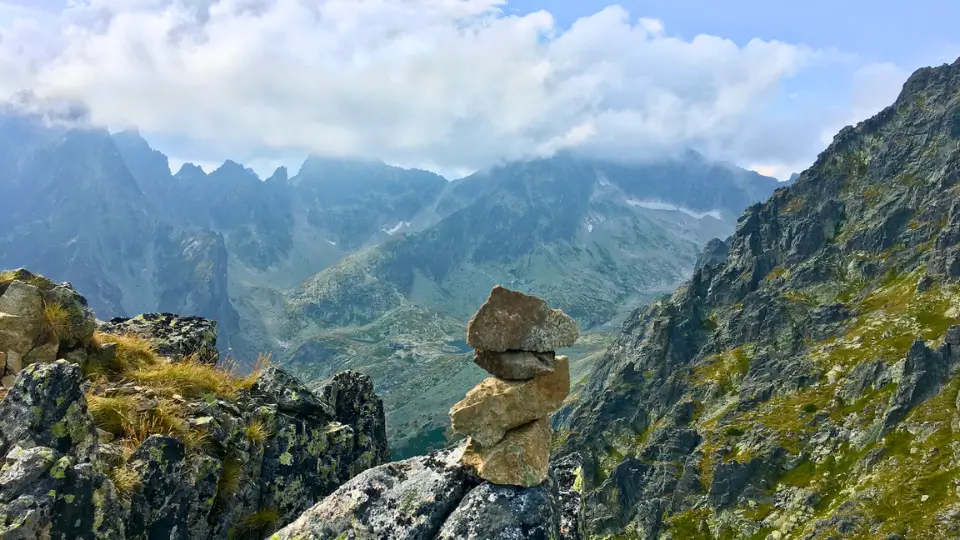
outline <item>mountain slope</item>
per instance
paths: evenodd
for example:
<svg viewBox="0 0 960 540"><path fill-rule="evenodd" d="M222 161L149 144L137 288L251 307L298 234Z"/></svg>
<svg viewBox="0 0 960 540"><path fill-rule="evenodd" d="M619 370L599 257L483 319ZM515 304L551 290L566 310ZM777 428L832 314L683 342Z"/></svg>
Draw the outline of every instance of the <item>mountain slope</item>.
<svg viewBox="0 0 960 540"><path fill-rule="evenodd" d="M920 70L909 79L895 104L871 119L841 131L815 164L789 187L747 210L729 242L712 241L701 255L692 279L672 294L632 314L581 392L579 401L558 415L560 455L579 461L583 524L591 538L947 538L960 532L960 504L954 487L960 464L956 454L960 355L960 193L960 61L952 65Z"/></svg>
<svg viewBox="0 0 960 540"><path fill-rule="evenodd" d="M737 183L740 175L753 178L744 171L703 167L699 177L691 176L685 163L676 166L676 176L691 185L698 182L717 196L670 200L657 190L643 191L643 185L659 186L642 178L652 170L664 177L667 166L628 166L562 156L551 159L513 164L453 183L439 198L449 197L458 184L464 186L456 197L461 207L420 232L396 235L376 248L357 253L314 277L290 293L288 311L278 320L272 311L265 325L287 348L280 355L306 377L320 378L348 366L371 374L385 399L396 455L403 456L424 452L423 441L442 442L446 409L482 377L462 345L464 324L494 285L501 284L540 296L577 318L583 329L605 332L622 317L621 306L641 304L671 288L689 274L700 246L711 237L728 232L731 224L724 216L735 215L729 206L753 195ZM575 357L574 376L582 376L586 366L575 362L592 354L606 340L591 338ZM758 176L771 192L776 181Z"/></svg>

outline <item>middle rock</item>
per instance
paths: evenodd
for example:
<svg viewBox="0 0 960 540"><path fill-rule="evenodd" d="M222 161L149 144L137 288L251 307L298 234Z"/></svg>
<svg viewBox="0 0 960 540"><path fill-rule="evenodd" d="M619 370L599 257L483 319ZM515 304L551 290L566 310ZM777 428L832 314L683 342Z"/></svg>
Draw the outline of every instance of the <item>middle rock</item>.
<svg viewBox="0 0 960 540"><path fill-rule="evenodd" d="M453 406L449 412L454 432L469 436L480 446L490 446L500 441L508 430L547 416L560 406L570 390L570 383L568 359L563 356L557 356L553 371L526 381L509 381L491 377L486 379L469 392L464 399Z"/></svg>

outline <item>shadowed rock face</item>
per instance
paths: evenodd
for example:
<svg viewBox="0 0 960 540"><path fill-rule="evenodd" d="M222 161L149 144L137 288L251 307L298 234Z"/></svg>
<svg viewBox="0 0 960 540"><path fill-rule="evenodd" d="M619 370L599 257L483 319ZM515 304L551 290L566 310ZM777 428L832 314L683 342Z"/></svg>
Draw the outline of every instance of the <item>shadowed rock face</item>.
<svg viewBox="0 0 960 540"><path fill-rule="evenodd" d="M498 378L508 380L526 380L552 372L556 362L554 352L540 353L521 351L496 352L477 350L474 356L474 362L483 369Z"/></svg>

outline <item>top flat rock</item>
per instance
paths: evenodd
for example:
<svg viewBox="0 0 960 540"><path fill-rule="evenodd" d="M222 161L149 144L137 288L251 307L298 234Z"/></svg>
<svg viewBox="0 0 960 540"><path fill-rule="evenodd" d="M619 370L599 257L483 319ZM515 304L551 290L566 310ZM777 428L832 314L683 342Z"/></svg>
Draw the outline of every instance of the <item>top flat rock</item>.
<svg viewBox="0 0 960 540"><path fill-rule="evenodd" d="M489 297L467 325L467 344L476 349L496 352L515 351L550 352L562 347L573 345L579 336L579 329L575 320L558 309L549 308L543 299L507 289L498 285L491 292Z"/></svg>

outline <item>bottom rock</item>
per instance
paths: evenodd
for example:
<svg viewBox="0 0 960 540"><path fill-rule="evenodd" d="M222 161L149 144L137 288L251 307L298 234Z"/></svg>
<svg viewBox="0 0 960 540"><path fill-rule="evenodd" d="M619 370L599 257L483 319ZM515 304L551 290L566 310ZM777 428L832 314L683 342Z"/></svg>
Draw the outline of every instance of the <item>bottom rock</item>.
<svg viewBox="0 0 960 540"><path fill-rule="evenodd" d="M454 510L464 496L476 483L469 470L458 463L461 447L399 462L389 463L363 472L306 512L298 519L270 538L276 540L333 540L337 539L404 540L432 540L448 515Z"/></svg>
<svg viewBox="0 0 960 540"><path fill-rule="evenodd" d="M437 538L443 540L553 540L560 537L559 528L560 518L556 482L551 478L542 485L528 488L483 484L470 492L446 521Z"/></svg>
<svg viewBox="0 0 960 540"><path fill-rule="evenodd" d="M549 419L545 417L508 431L502 440L489 447L483 447L470 440L462 458L463 463L474 468L481 478L496 484L529 487L537 486L544 482L548 473L550 446L552 433Z"/></svg>

